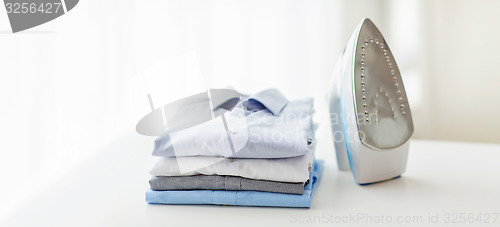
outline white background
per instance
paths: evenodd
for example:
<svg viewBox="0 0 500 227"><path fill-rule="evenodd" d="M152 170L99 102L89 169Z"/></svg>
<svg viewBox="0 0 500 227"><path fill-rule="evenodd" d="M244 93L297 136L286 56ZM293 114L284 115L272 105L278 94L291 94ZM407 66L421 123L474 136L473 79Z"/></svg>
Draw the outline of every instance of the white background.
<svg viewBox="0 0 500 227"><path fill-rule="evenodd" d="M0 175L2 182L0 189L0 218L4 217L44 189L49 187L93 157L105 152L108 145L119 143L124 136L133 132L137 121L150 110L145 93L152 93L156 105L211 87L233 86L243 92L254 92L264 88L277 87L289 98L315 96L321 106L333 66L353 30L363 17L370 17L383 33L399 65L410 100L415 123L415 138L500 143L500 135L496 132L500 124L496 116L499 111L497 89L500 79L497 64L499 50L500 30L496 29L500 17L498 1L415 1L170 1L98 1L84 0L66 15L44 25L13 35L5 12L0 6L0 134ZM151 147L136 151L150 156Z"/></svg>

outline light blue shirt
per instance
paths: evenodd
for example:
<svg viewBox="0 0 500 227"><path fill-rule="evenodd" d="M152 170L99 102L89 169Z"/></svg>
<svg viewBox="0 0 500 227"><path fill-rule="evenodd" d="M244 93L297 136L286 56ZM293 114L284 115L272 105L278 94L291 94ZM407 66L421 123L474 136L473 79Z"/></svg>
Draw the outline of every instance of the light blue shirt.
<svg viewBox="0 0 500 227"><path fill-rule="evenodd" d="M323 166L323 160L316 160L313 169L310 174L310 182L304 187L304 194L300 195L267 192L251 191L224 191L202 190L176 191L154 191L150 190L146 192L146 201L151 204L203 204L226 205L249 206L261 206L284 207L310 207L313 193L319 181Z"/></svg>
<svg viewBox="0 0 500 227"><path fill-rule="evenodd" d="M312 122L313 108L313 98L289 101L276 89L268 89L247 97L242 97L233 109L221 116L192 127L171 133L167 132L155 140L153 155L166 157L179 156L210 156L240 158L281 158L301 156L307 153L313 138L313 126Z"/></svg>

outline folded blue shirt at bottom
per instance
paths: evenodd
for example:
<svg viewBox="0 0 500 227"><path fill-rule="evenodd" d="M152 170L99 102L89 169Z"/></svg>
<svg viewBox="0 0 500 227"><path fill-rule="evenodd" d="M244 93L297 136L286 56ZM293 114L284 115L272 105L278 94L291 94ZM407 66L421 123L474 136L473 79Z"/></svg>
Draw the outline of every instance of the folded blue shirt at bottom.
<svg viewBox="0 0 500 227"><path fill-rule="evenodd" d="M304 194L300 195L279 193L254 191L235 191L213 190L199 190L177 191L156 191L150 190L146 192L146 201L151 204L203 204L224 205L247 206L260 206L283 207L310 207L314 190L320 178L324 162L323 160L314 160L314 167L310 174L310 182L304 186Z"/></svg>

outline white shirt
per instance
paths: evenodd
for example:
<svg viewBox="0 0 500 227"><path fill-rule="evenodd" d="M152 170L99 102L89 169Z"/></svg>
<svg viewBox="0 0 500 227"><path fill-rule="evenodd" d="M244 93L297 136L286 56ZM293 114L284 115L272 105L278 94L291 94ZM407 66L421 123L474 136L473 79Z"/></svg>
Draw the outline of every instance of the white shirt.
<svg viewBox="0 0 500 227"><path fill-rule="evenodd" d="M173 132L167 132L155 140L153 155L166 157L181 156L207 156L241 158L284 158L300 156L308 152L313 136L313 126L312 122L313 108L313 100L309 98L300 100L288 101L277 89L269 89L255 94L245 99L241 99L237 105L229 112L224 113L224 119L220 116L189 128Z"/></svg>
<svg viewBox="0 0 500 227"><path fill-rule="evenodd" d="M287 182L304 182L308 180L314 157L314 150L312 150L305 155L291 158L267 159L237 159L218 157L199 156L193 157L164 157L159 160L149 173L154 176L173 176L208 175L226 175L237 176L252 179ZM207 166L206 163L216 163L211 165ZM183 168L182 171L179 167Z"/></svg>

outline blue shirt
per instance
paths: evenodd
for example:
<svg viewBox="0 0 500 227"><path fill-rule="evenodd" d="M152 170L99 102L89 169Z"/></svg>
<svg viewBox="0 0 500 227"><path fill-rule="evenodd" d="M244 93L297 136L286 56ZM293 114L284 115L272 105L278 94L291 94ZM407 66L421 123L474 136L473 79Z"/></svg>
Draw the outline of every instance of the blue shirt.
<svg viewBox="0 0 500 227"><path fill-rule="evenodd" d="M319 160L314 162L313 170L310 175L310 182L304 187L304 194L300 195L279 193L252 191L225 191L203 190L175 191L154 191L150 190L146 192L146 201L151 204L202 204L225 205L250 206L261 206L284 207L310 207L313 194L314 191L320 178L323 165L323 160Z"/></svg>
<svg viewBox="0 0 500 227"><path fill-rule="evenodd" d="M313 126L312 122L313 108L313 98L289 101L276 89L269 89L241 99L232 110L210 120L192 127L170 133L167 126L167 131L161 136L155 140L153 155L166 157L179 156L210 156L240 158L280 158L301 156L307 153L313 137Z"/></svg>

